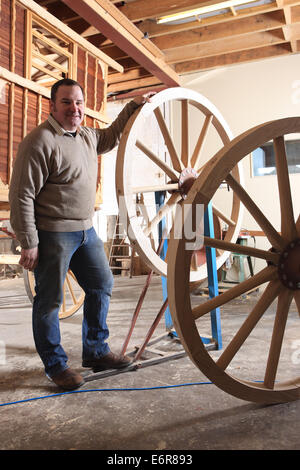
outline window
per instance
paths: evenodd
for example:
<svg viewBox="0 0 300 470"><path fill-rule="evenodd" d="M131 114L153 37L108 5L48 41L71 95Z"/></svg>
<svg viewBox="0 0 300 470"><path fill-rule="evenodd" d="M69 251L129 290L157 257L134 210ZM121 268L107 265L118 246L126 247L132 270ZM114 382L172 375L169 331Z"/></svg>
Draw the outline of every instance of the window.
<svg viewBox="0 0 300 470"><path fill-rule="evenodd" d="M275 156L273 144L270 142L265 144L257 149L252 153L252 176L276 175ZM285 142L288 165L289 173L300 173L300 140L298 139L296 140L289 140Z"/></svg>
<svg viewBox="0 0 300 470"><path fill-rule="evenodd" d="M73 42L47 23L40 19L30 14L27 21L28 43L27 78L45 87L51 87L55 81L68 77L72 78L72 56Z"/></svg>

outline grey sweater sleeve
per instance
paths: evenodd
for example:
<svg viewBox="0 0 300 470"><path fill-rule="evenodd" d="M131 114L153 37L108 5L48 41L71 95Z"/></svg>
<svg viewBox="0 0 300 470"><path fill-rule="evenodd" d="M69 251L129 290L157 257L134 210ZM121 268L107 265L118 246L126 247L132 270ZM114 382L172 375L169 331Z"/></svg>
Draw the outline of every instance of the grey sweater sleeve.
<svg viewBox="0 0 300 470"><path fill-rule="evenodd" d="M97 146L98 154L100 154L108 152L118 145L123 131L128 121L131 116L140 106L133 101L127 103L123 109L117 117L109 127L102 129L98 133L98 144Z"/></svg>
<svg viewBox="0 0 300 470"><path fill-rule="evenodd" d="M42 153L40 149L33 147L31 139L25 138L19 147L10 184L9 194L10 210L10 219L11 225L22 248L32 248L38 246L38 238L35 220L35 212L34 207L35 199L45 183L49 173L46 155Z"/></svg>

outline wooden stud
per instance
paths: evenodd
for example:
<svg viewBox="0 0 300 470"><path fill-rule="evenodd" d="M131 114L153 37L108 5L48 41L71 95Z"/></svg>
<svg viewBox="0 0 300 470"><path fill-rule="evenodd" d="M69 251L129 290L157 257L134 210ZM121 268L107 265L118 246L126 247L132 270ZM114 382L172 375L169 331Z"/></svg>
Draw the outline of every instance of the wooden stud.
<svg viewBox="0 0 300 470"><path fill-rule="evenodd" d="M42 95L38 95L37 100L37 125L41 124L42 120Z"/></svg>
<svg viewBox="0 0 300 470"><path fill-rule="evenodd" d="M14 117L14 112L15 90L15 86L12 82L10 85L9 94L9 119L8 140L8 171L7 169L8 175L8 185L10 182L12 174L13 158L13 139Z"/></svg>
<svg viewBox="0 0 300 470"><path fill-rule="evenodd" d="M10 48L10 71L14 73L15 71L15 46L16 26L16 0L11 0L11 27Z"/></svg>
<svg viewBox="0 0 300 470"><path fill-rule="evenodd" d="M28 90L27 88L23 88L23 100L22 119L22 138L23 140L27 133L27 122L28 104Z"/></svg>

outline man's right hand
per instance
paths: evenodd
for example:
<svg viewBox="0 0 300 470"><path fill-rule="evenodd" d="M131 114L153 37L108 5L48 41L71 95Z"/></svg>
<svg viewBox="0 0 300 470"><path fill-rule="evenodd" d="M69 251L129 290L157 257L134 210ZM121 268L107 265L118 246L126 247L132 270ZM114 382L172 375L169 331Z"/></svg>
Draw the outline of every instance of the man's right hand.
<svg viewBox="0 0 300 470"><path fill-rule="evenodd" d="M38 247L33 247L35 248L26 249L22 248L21 251L21 256L19 262L19 264L25 268L26 269L31 271L34 270L38 263Z"/></svg>

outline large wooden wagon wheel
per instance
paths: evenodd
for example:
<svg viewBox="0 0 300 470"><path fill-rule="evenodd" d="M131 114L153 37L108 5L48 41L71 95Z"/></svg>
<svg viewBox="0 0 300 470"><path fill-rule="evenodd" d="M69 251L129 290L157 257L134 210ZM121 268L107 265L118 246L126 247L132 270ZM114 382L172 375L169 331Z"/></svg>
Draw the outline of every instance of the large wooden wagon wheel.
<svg viewBox="0 0 300 470"><path fill-rule="evenodd" d="M268 403L285 402L300 399L299 361L295 359L295 342L299 336L300 286L300 209L298 201L293 201L285 146L285 134L300 133L300 117L294 117L271 122L258 126L236 138L218 152L193 185L185 202L194 211L197 204L208 204L222 181L226 181L240 199L251 216L265 234L269 245L264 249L256 249L213 239L205 239L205 244L220 249L243 253L264 260L265 264L259 272L249 279L211 299L200 303L189 293L189 277L191 253L185 250L185 239L170 241L170 260L168 264L168 292L169 304L175 327L187 352L192 360L209 379L223 390L239 398L249 401ZM269 141L273 142L277 174L276 183L273 194L275 213L278 204L279 223L272 221L263 204L259 207L252 196L240 185L232 173L234 166L254 150ZM218 306L225 309L225 317L221 319L226 343L221 351L207 352L200 338L200 332L208 318L207 313ZM262 286L256 304L237 326L237 319L226 310L227 303L251 289ZM244 349L247 353L247 363L241 366L239 353ZM270 337L261 334L263 325L270 325L269 331ZM277 301L275 316L268 310L273 301ZM226 331L226 319L229 325Z"/></svg>
<svg viewBox="0 0 300 470"><path fill-rule="evenodd" d="M130 119L123 133L118 150L116 169L116 188L119 204L120 218L127 227L127 233L133 247L146 263L158 274L167 275L167 259L161 259L157 252L158 244L157 236L159 223L162 219L167 220L167 233L173 225L172 218L186 197L193 183L212 156L232 138L231 131L219 111L203 96L194 91L178 87L165 90L154 96L149 103L144 104ZM213 202L214 216L220 239L223 224L227 226L226 241L236 239L240 229L241 207L239 200L225 185L220 190L221 194ZM191 276L191 281L198 281L207 277L205 253L203 258L200 253L196 253L196 260ZM168 104L172 106L172 113L182 118L179 129L171 129L164 112L168 111ZM164 204L158 211L155 206L155 196L156 192L165 192ZM217 255L217 268L221 267L229 254L222 251ZM241 167L237 165L233 171L237 180L242 181ZM142 143L141 135L145 136Z"/></svg>
<svg viewBox="0 0 300 470"><path fill-rule="evenodd" d="M59 320L63 319L68 318L77 312L83 304L85 295L83 290L80 287L74 275L71 270L68 270L64 284L63 289L63 302L59 311ZM32 303L35 293L35 283L33 271L23 270L24 278L24 283L27 295Z"/></svg>

